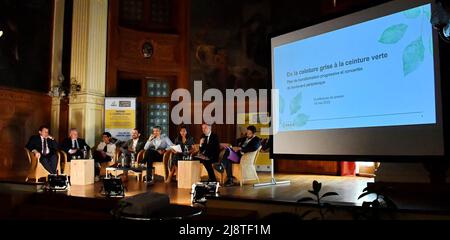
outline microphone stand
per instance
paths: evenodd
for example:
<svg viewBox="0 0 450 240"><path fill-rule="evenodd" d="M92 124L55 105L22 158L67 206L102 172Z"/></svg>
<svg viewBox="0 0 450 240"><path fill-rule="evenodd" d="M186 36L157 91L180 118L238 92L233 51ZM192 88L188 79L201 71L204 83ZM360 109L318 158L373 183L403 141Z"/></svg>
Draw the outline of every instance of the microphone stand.
<svg viewBox="0 0 450 240"><path fill-rule="evenodd" d="M271 160L271 181L266 183L262 183L254 184L253 186L254 188L261 187L269 186L284 185L288 185L292 182L290 181L278 181L275 179L274 172L274 161L273 159L269 159Z"/></svg>

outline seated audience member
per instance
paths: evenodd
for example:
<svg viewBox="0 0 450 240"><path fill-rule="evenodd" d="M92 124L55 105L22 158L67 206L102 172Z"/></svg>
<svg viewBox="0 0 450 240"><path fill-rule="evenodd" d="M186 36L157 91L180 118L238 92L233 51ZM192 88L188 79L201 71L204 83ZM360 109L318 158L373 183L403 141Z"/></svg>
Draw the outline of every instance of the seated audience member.
<svg viewBox="0 0 450 240"><path fill-rule="evenodd" d="M98 176L100 172L101 165L100 164L105 162L109 162L113 160L116 150L116 145L111 141L112 137L110 133L106 132L102 134L102 139L103 141L99 143L95 152L94 153L94 158L96 165L96 176Z"/></svg>
<svg viewBox="0 0 450 240"><path fill-rule="evenodd" d="M153 129L153 134L149 138L144 147L145 152L144 160L147 164L147 184L151 185L154 183L153 172L153 162L160 162L163 160L163 156L166 151L171 149L173 145L172 141L166 136L161 134L161 127L155 126Z"/></svg>
<svg viewBox="0 0 450 240"><path fill-rule="evenodd" d="M203 134L201 137L199 145L200 145L200 154L196 157L201 161L208 173L208 182L217 182L212 165L214 163L218 162L218 159L220 151L220 144L218 135L212 132L212 126L208 124L202 124L202 130Z"/></svg>
<svg viewBox="0 0 450 240"><path fill-rule="evenodd" d="M86 152L90 150L90 148L86 143L84 139L78 137L78 132L76 128L71 128L73 129L70 129L69 137L65 139L64 140L61 146L62 150L67 153L68 157L67 161L69 162L73 159L80 158L85 158L85 156L83 156L83 151L87 151Z"/></svg>
<svg viewBox="0 0 450 240"><path fill-rule="evenodd" d="M34 154L34 155L47 171L52 174L57 174L57 166L58 162L57 157L57 151L58 145L51 135L49 135L49 127L45 126L41 126L39 129L39 135L31 136L27 144L26 143L26 148Z"/></svg>
<svg viewBox="0 0 450 240"><path fill-rule="evenodd" d="M221 172L226 171L227 177L227 181L225 182L225 186L233 186L232 165L233 162L239 163L241 158L243 154L256 151L260 147L261 141L255 134L256 132L256 127L252 126L247 127L246 137L240 138L236 141L236 146L231 148L226 148L222 161L218 164L214 165L215 169Z"/></svg>
<svg viewBox="0 0 450 240"><path fill-rule="evenodd" d="M193 137L192 138L188 132L187 127L183 125L179 129L179 133L177 137L174 142L175 145L180 145L182 151L181 153L177 152L173 150L172 149L173 155L171 162L171 166L168 179L167 178L167 182L170 182L172 177L177 170L178 162L180 160L184 158L182 157L188 157L192 154L193 150L193 146L195 143Z"/></svg>
<svg viewBox="0 0 450 240"><path fill-rule="evenodd" d="M131 131L131 139L123 143L120 149L122 153L124 153L127 159L131 159L131 154L134 154L135 159L136 158L138 153L142 150L144 149L145 143L140 137L141 135L139 131L140 130L136 128Z"/></svg>

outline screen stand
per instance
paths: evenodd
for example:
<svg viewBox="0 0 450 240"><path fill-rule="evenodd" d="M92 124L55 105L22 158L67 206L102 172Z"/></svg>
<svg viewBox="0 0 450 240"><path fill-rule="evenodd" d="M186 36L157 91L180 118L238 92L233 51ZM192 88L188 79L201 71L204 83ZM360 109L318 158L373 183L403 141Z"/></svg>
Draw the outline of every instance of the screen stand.
<svg viewBox="0 0 450 240"><path fill-rule="evenodd" d="M270 186L283 185L287 185L291 183L291 181L278 181L275 179L274 172L274 161L273 159L269 159L271 160L271 181L266 183L262 183L254 184L253 187L261 187Z"/></svg>

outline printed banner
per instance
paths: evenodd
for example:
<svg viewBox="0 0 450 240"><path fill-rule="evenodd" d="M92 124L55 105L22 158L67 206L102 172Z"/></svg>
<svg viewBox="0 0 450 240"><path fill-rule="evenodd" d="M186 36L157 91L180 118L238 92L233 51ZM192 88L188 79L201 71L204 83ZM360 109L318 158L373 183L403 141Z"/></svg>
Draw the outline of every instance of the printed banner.
<svg viewBox="0 0 450 240"><path fill-rule="evenodd" d="M117 138L118 140L125 141L131 138L131 130L136 127L136 98L105 98L105 131L110 132L114 138Z"/></svg>

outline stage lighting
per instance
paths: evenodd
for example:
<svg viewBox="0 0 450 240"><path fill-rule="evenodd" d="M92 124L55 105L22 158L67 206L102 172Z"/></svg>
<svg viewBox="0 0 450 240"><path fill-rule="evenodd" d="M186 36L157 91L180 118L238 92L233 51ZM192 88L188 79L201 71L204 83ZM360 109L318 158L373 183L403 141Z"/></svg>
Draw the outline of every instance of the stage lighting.
<svg viewBox="0 0 450 240"><path fill-rule="evenodd" d="M3 35L3 32L4 31L0 30L0 39Z"/></svg>
<svg viewBox="0 0 450 240"><path fill-rule="evenodd" d="M65 191L69 189L70 185L67 175L63 175L51 174L49 175L48 176L48 180L46 185L46 189L52 191Z"/></svg>
<svg viewBox="0 0 450 240"><path fill-rule="evenodd" d="M102 194L108 197L125 197L125 188L120 177L116 178L107 178L103 179L103 183Z"/></svg>
<svg viewBox="0 0 450 240"><path fill-rule="evenodd" d="M437 0L435 5L435 9L433 11L431 18L431 23L433 26L438 32L441 38L445 41L449 43L450 43L450 5L447 1L439 0Z"/></svg>
<svg viewBox="0 0 450 240"><path fill-rule="evenodd" d="M207 183L199 183L193 184L191 194L191 201L193 204L198 203L206 203L206 198L207 196L216 195L218 192L219 187L220 187L218 182L209 182Z"/></svg>

